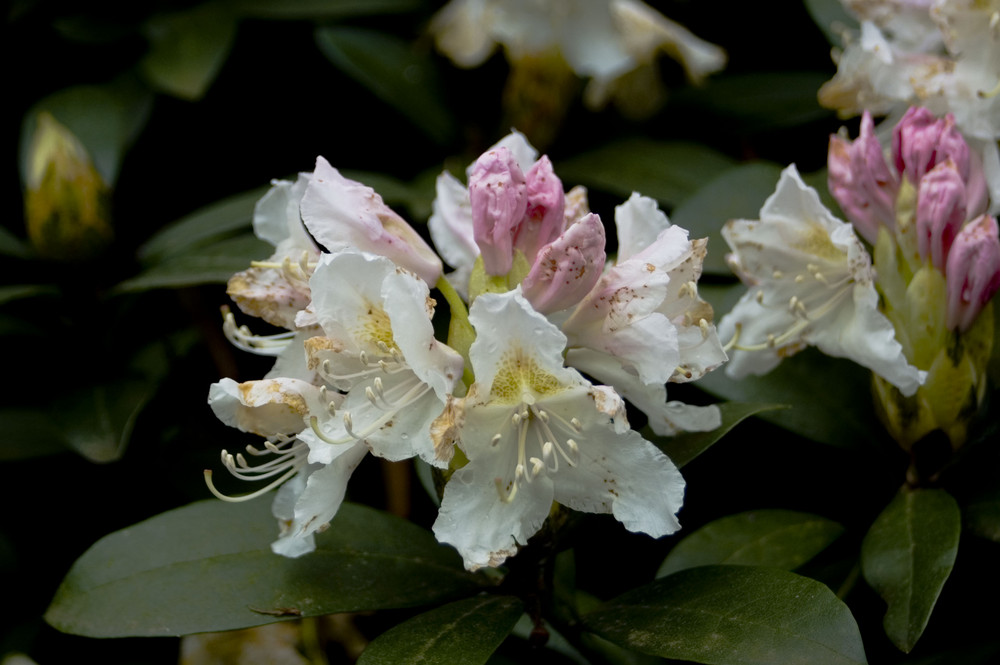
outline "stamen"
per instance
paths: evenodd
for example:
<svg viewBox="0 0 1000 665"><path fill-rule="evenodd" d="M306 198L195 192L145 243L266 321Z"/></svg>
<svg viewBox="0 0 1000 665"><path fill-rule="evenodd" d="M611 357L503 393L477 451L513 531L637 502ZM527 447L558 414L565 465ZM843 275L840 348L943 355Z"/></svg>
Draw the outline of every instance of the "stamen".
<svg viewBox="0 0 1000 665"><path fill-rule="evenodd" d="M774 270L772 274L773 279L782 279L784 275L782 271L778 270Z"/></svg>
<svg viewBox="0 0 1000 665"><path fill-rule="evenodd" d="M532 468L530 477L533 478L538 477L546 467L545 463L537 457L533 457L529 460L532 465Z"/></svg>
<svg viewBox="0 0 1000 665"><path fill-rule="evenodd" d="M253 334L246 325L237 327L234 316L228 307L222 307L223 319L223 331L228 340L239 349L258 355L271 356L277 356L286 348L296 333L288 332L265 336Z"/></svg>
<svg viewBox="0 0 1000 665"><path fill-rule="evenodd" d="M496 433L493 437L490 444L492 447L496 447L500 442L502 439L502 434L500 433Z"/></svg>

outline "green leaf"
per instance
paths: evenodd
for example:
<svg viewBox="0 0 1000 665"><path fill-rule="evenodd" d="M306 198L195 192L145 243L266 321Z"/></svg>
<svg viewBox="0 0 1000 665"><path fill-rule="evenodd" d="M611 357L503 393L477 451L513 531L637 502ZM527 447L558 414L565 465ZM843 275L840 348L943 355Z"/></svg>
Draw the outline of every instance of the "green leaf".
<svg viewBox="0 0 1000 665"><path fill-rule="evenodd" d="M857 19L848 12L840 0L805 0L805 6L814 21L832 46L844 46L842 36L844 29L859 30L860 26Z"/></svg>
<svg viewBox="0 0 1000 665"><path fill-rule="evenodd" d="M680 142L660 142L641 139L624 139L559 163L556 170L565 185L582 184L626 197L635 191L658 200L664 205L675 206L693 194L706 182L718 176L735 164L733 159L702 145Z"/></svg>
<svg viewBox="0 0 1000 665"><path fill-rule="evenodd" d="M198 632L229 630L270 623L290 617L413 606L451 598L477 589L482 579L465 571L455 551L438 544L430 533L406 521L369 508L345 503L327 531L317 536L317 551L292 560L272 553L269 546L277 535L277 524L270 511L270 499L234 504L213 500L198 502L160 515L102 538L77 560L65 578L44 618L60 631L94 637L183 635Z"/></svg>
<svg viewBox="0 0 1000 665"><path fill-rule="evenodd" d="M150 43L150 49L139 65L144 76L154 88L183 99L195 101L202 97L221 69L234 43L238 19L223 4L209 2L185 11L153 16L144 26L144 32Z"/></svg>
<svg viewBox="0 0 1000 665"><path fill-rule="evenodd" d="M34 297L40 295L50 295L57 294L58 290L53 285L35 284L30 284L26 285L20 285L0 286L0 305L16 300Z"/></svg>
<svg viewBox="0 0 1000 665"><path fill-rule="evenodd" d="M27 244L4 227L0 227L0 255L24 259L31 257L32 251Z"/></svg>
<svg viewBox="0 0 1000 665"><path fill-rule="evenodd" d="M988 490L979 492L963 506L962 513L965 524L973 533L996 542L1000 542L1000 488L993 488Z"/></svg>
<svg viewBox="0 0 1000 665"><path fill-rule="evenodd" d="M692 87L679 91L673 98L674 103L691 105L725 120L719 125L727 131L737 133L758 132L796 126L832 117L834 112L819 105L817 91L831 76L825 72L789 71L785 72L758 72L720 75L712 78L710 84L699 88Z"/></svg>
<svg viewBox="0 0 1000 665"><path fill-rule="evenodd" d="M77 86L59 91L41 100L26 114L22 127L20 149L20 172L23 183L27 181L29 150L39 111L46 111L75 135L86 148L99 173L109 186L114 186L124 155L148 120L152 106L152 95L133 80L124 79L102 86Z"/></svg>
<svg viewBox="0 0 1000 665"><path fill-rule="evenodd" d="M405 116L438 143L447 143L453 138L455 124L449 109L445 104L443 92L432 59L426 54L417 54L410 42L382 32L352 27L319 28L316 32L317 44L326 57L336 66Z"/></svg>
<svg viewBox="0 0 1000 665"><path fill-rule="evenodd" d="M722 424L714 430L707 432L685 432L669 437L657 436L647 429L643 435L663 450L679 468L684 466L713 445L740 422L750 416L771 410L788 408L784 405L770 404L748 404L732 402L718 404L722 418Z"/></svg>
<svg viewBox="0 0 1000 665"><path fill-rule="evenodd" d="M760 210L764 202L774 191L782 169L776 164L765 162L757 162L738 165L725 171L702 187L672 211L670 218L673 223L689 230L692 238L709 237L708 253L703 266L705 273L727 275L732 274L725 261L728 246L721 234L722 226L731 219L758 219Z"/></svg>
<svg viewBox="0 0 1000 665"><path fill-rule="evenodd" d="M277 20L332 19L379 14L398 13L412 11L420 8L422 4L419 0L284 0L278 3L271 0L228 0L227 5L235 12L248 17L263 18Z"/></svg>
<svg viewBox="0 0 1000 665"><path fill-rule="evenodd" d="M226 198L222 200L199 209L169 224L148 240L138 251L139 259L145 263L156 262L166 256L180 254L195 246L217 238L251 228L255 204L269 189L269 185Z"/></svg>
<svg viewBox="0 0 1000 665"><path fill-rule="evenodd" d="M601 636L620 645L653 655L714 665L843 665L865 663L866 659L858 627L848 608L823 584L784 570L743 566L707 566L681 571L624 594L583 618L584 624Z"/></svg>
<svg viewBox="0 0 1000 665"><path fill-rule="evenodd" d="M103 463L114 461L120 458L126 449L136 420L142 409L153 395L156 386L155 382L133 379L127 379L89 386L68 396L57 403L55 410L55 419L60 426L68 446L92 462Z"/></svg>
<svg viewBox="0 0 1000 665"><path fill-rule="evenodd" d="M961 516L957 503L946 491L935 489L911 489L904 487L875 521L862 543L861 560L862 572L866 580L889 605L883 623L887 636L901 650L909 654L925 629L937 599L952 570L957 553L961 524Z"/></svg>
<svg viewBox="0 0 1000 665"><path fill-rule="evenodd" d="M9 408L0 410L0 431L4 432L0 444L0 461L4 461L43 456L66 451L68 444L63 434L48 412L41 410L17 409Z"/></svg>
<svg viewBox="0 0 1000 665"><path fill-rule="evenodd" d="M686 569L704 565L721 564L775 567L790 571L796 569L822 551L843 533L843 527L834 521L812 514L786 510L756 510L729 516L711 522L687 536L672 549L657 573L658 578Z"/></svg>
<svg viewBox="0 0 1000 665"><path fill-rule="evenodd" d="M249 233L191 249L183 254L168 257L138 275L119 284L115 290L119 292L133 292L161 288L174 288L211 283L226 283L234 273L247 269L252 261L265 259L274 251L272 246Z"/></svg>
<svg viewBox="0 0 1000 665"><path fill-rule="evenodd" d="M396 626L371 642L358 660L358 665L477 665L485 663L507 636L523 612L523 605L519 599L505 596L482 595L454 602L425 613Z"/></svg>

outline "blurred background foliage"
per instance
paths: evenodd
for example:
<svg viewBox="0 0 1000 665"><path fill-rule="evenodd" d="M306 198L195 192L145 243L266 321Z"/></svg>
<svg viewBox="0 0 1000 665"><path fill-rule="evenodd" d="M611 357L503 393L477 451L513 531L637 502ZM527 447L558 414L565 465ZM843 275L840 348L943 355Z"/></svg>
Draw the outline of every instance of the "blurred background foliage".
<svg viewBox="0 0 1000 665"><path fill-rule="evenodd" d="M8 349L8 388L0 408L3 520L0 524L0 588L5 589L0 628L0 655L23 651L40 663L79 661L177 663L180 643L174 638L95 640L58 633L40 619L70 565L98 538L166 510L208 497L200 472L217 464L220 448L240 448L245 437L219 423L206 406L207 386L223 375L245 380L263 375L270 362L232 350L220 331L226 278L270 250L249 232L253 204L271 179L311 170L317 154L377 191L419 229L429 216L436 173L462 168L506 132L500 102L509 67L499 52L478 69L462 70L434 51L425 27L440 3L417 0L242 0L74 3L22 0L9 4L1 38L8 69L4 213L0 225L0 335ZM593 209L607 219L633 189L657 198L675 222L711 239L702 292L723 312L739 297L725 263L719 228L729 217L755 216L784 165L793 161L824 194L827 139L843 123L816 102L816 91L834 72L827 31L817 26L810 11L828 27L838 3L779 0L768 3L675 1L649 3L729 53L728 67L699 88L688 86L680 66L665 58L659 63L669 91L664 108L644 121L627 120L614 108L590 112L575 98L547 150L566 186L588 185ZM746 422L684 469L689 488L681 518L687 534L714 520L752 510L775 509L813 514L820 557L787 563L842 593L862 629L869 662L986 663L1000 652L990 610L969 612L970 604L1000 592L997 576L980 574L997 561L997 534L963 539L960 560L917 651L907 659L881 633L882 603L852 569L863 533L896 492L908 461L880 431L867 398L867 373L852 364L807 353L764 379L735 384L716 372L696 386L671 387L671 397L701 403L723 399L791 405ZM49 251L28 229L60 220L26 221L33 137L42 117L52 117L84 145L106 189L103 220L111 230L86 251ZM660 566L681 566L682 550L663 561L677 539L657 541L627 533L609 518L586 516L586 539L609 547L577 548L576 570L593 598L606 599L653 579ZM349 499L384 509L390 503L423 527L433 519L433 505L416 482L383 492L385 468L370 460L350 488ZM965 495L996 480L997 452L979 449L951 483L959 500L979 501L987 532L998 499ZM413 613L395 611L357 618L336 649L371 638ZM494 662L532 662L524 642L511 640ZM507 618L509 606L486 608Z"/></svg>

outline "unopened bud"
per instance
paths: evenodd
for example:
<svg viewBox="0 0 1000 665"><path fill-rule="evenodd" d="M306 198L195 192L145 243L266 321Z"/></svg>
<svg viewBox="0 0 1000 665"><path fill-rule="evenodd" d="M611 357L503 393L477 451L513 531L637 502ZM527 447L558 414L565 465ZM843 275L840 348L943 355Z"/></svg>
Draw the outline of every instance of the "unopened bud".
<svg viewBox="0 0 1000 665"><path fill-rule="evenodd" d="M966 218L966 188L954 162L949 159L931 169L920 181L917 197L916 217L918 249L922 261L930 258L932 265L944 272L948 254L955 237Z"/></svg>
<svg viewBox="0 0 1000 665"><path fill-rule="evenodd" d="M536 310L545 314L568 308L579 302L593 287L601 276L606 258L605 249L605 233L603 224L596 214L591 213L584 217L553 242L542 248L530 272L522 283L523 294Z"/></svg>
<svg viewBox="0 0 1000 665"><path fill-rule="evenodd" d="M560 236L564 229L565 196L561 181L553 171L551 163L547 156L542 156L526 174L526 183L527 203L525 216L516 233L515 246L523 252L529 262L533 262L541 249Z"/></svg>
<svg viewBox="0 0 1000 665"><path fill-rule="evenodd" d="M831 135L828 155L829 189L859 233L873 245L876 241L880 224L892 228L895 217L894 211L898 186L897 179L885 161L881 144L875 135L873 121L866 110L862 118L860 136L851 143L835 135Z"/></svg>
<svg viewBox="0 0 1000 665"><path fill-rule="evenodd" d="M946 269L947 291L947 306L946 323L949 328L963 332L969 329L1000 286L1000 243L997 220L991 216L983 215L968 223L958 232L947 259Z"/></svg>
<svg viewBox="0 0 1000 665"><path fill-rule="evenodd" d="M32 244L41 255L51 258L65 260L82 259L94 256L110 243L114 233L110 224L110 192L94 165L86 149L76 136L47 112L40 112L29 149L25 211L28 236Z"/></svg>
<svg viewBox="0 0 1000 665"><path fill-rule="evenodd" d="M949 158L955 162L957 169L963 180L969 178L970 166L969 146L956 127L953 116L949 114L942 120L937 118L928 109L921 107L911 107L893 130L893 154L897 170L916 185L928 171Z"/></svg>
<svg viewBox="0 0 1000 665"><path fill-rule="evenodd" d="M475 240L480 249L486 272L491 275L505 275L511 270L513 259L514 239L527 207L526 180L512 153L506 147L498 147L482 155L474 165L469 178L469 190Z"/></svg>

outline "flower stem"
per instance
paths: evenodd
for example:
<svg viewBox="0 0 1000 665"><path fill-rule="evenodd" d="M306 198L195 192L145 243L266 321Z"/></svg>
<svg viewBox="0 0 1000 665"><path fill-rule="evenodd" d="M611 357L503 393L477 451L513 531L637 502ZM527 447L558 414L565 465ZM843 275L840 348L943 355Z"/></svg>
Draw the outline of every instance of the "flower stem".
<svg viewBox="0 0 1000 665"><path fill-rule="evenodd" d="M435 287L445 299L449 306L451 314L447 343L452 348L464 358L463 381L467 388L475 381L469 356L469 349L476 337L476 333L469 320L466 305L452 285L443 276L438 279Z"/></svg>

